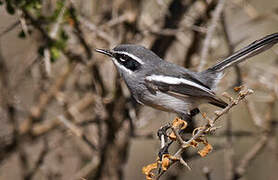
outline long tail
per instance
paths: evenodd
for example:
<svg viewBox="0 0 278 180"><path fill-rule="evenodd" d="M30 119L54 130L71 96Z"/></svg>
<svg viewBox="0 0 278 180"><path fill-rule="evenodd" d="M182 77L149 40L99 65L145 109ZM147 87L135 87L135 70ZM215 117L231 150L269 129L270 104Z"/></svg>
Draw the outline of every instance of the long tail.
<svg viewBox="0 0 278 180"><path fill-rule="evenodd" d="M270 48L275 44L278 43L278 33L275 33L270 35L266 36L259 40L255 41L249 45L241 49L225 59L209 68L206 70L199 73L199 79L205 84L212 89L216 88L218 83L222 76L222 71L229 67L230 67L245 60L262 52Z"/></svg>
<svg viewBox="0 0 278 180"><path fill-rule="evenodd" d="M239 63L262 52L270 48L275 44L278 43L278 33L274 33L266 36L260 39L255 41L247 46L237 51L233 54L220 62L207 69L206 71L215 72L220 72L229 67Z"/></svg>

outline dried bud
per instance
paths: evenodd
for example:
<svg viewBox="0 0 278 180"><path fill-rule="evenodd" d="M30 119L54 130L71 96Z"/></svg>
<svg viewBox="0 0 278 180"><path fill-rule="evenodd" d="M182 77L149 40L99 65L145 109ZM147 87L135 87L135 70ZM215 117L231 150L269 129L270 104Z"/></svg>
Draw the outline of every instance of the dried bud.
<svg viewBox="0 0 278 180"><path fill-rule="evenodd" d="M234 87L234 91L237 92L238 92L243 89L243 86L236 86L238 87Z"/></svg>
<svg viewBox="0 0 278 180"><path fill-rule="evenodd" d="M175 141L177 138L174 132L171 132L169 136L168 136L171 140Z"/></svg>
<svg viewBox="0 0 278 180"><path fill-rule="evenodd" d="M176 128L185 129L187 126L187 122L179 118L175 118L172 124L173 127Z"/></svg>
<svg viewBox="0 0 278 180"><path fill-rule="evenodd" d="M201 150L197 152L199 153L201 157L205 157L207 154L211 152L213 148L212 147L209 143L205 143L205 147Z"/></svg>
<svg viewBox="0 0 278 180"><path fill-rule="evenodd" d="M193 140L190 144L192 147L196 148L198 145L197 141Z"/></svg>
<svg viewBox="0 0 278 180"><path fill-rule="evenodd" d="M163 171L165 171L169 168L170 164L170 155L168 154L164 154L162 158L162 161L161 166Z"/></svg>
<svg viewBox="0 0 278 180"><path fill-rule="evenodd" d="M171 161L179 161L179 158L176 157L169 154L164 154L162 158L162 164L161 162L162 168L162 170L165 171L170 167L171 163Z"/></svg>
<svg viewBox="0 0 278 180"><path fill-rule="evenodd" d="M152 178L154 175L154 173L150 172L153 170L157 168L158 167L158 163L156 162L154 163L153 163L143 167L142 170L143 174L147 175L146 176L146 180L152 180Z"/></svg>

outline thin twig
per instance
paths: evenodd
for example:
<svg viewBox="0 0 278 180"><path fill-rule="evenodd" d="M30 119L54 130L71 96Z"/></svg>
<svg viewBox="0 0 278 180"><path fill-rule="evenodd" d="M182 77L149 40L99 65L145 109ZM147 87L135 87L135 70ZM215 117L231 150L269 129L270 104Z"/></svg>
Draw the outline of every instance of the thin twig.
<svg viewBox="0 0 278 180"><path fill-rule="evenodd" d="M226 0L219 0L215 10L213 14L211 24L208 28L202 51L201 52L201 56L200 63L198 67L198 71L202 71L204 68L206 64L208 54L210 46L211 41L215 30L217 26L218 22L220 19L222 11L223 11Z"/></svg>
<svg viewBox="0 0 278 180"><path fill-rule="evenodd" d="M215 124L218 119L225 114L233 107L239 103L241 101L247 96L253 93L252 89L242 88L238 95L239 96L235 99L232 99L228 106L220 111L215 112L215 114L214 118L209 118L204 116L208 122L207 123L207 124L199 128L198 129L196 133L188 140L186 141L182 140L182 139L175 129L171 128L175 131L173 131L177 137L178 140L180 144L180 147L174 155L173 157L177 158L179 161L183 160L181 156L181 155L188 147L192 146L197 139L213 130L214 129L216 129ZM166 171L161 171L155 178L155 179L159 179ZM168 168L172 166L176 161L171 160L173 161L170 161ZM186 162L186 166L188 166Z"/></svg>
<svg viewBox="0 0 278 180"><path fill-rule="evenodd" d="M228 180L232 180L234 173L234 156L233 141L232 124L231 117L228 113L227 117L227 121L226 136L226 145L225 149L224 158L226 168L225 173L226 171L225 179Z"/></svg>
<svg viewBox="0 0 278 180"><path fill-rule="evenodd" d="M224 18L224 14L223 12L221 17L222 18L220 18L223 30L224 37L224 41L225 40L228 47L228 54L232 54L234 52L234 48L235 49L228 32L228 29L225 17ZM233 87L238 86L240 86L242 83L242 74L239 66L238 65L237 63L235 66L234 66L237 77L237 79L235 85L233 85Z"/></svg>
<svg viewBox="0 0 278 180"><path fill-rule="evenodd" d="M207 180L211 180L211 171L206 165L203 169L203 173L206 179Z"/></svg>
<svg viewBox="0 0 278 180"><path fill-rule="evenodd" d="M62 8L59 13L58 16L57 20L50 30L49 35L52 39L56 39L62 22L63 21L63 17L66 11L68 5L68 1L64 1L66 2L64 3Z"/></svg>
<svg viewBox="0 0 278 180"><path fill-rule="evenodd" d="M19 24L20 26L20 21L18 20L8 26L6 29L1 32L0 33L0 38L7 33L11 31L17 27Z"/></svg>
<svg viewBox="0 0 278 180"><path fill-rule="evenodd" d="M100 30L97 26L88 20L81 16L78 16L78 19L82 24L83 25L91 31L95 32L97 36L108 42L109 44L113 44L114 40L113 41L114 37L113 39L109 34L104 31Z"/></svg>
<svg viewBox="0 0 278 180"><path fill-rule="evenodd" d="M92 160L83 167L76 173L75 174L75 178L72 179L75 179L87 178L87 176L97 168L100 162L99 156L94 156Z"/></svg>
<svg viewBox="0 0 278 180"><path fill-rule="evenodd" d="M74 33L77 37L80 43L83 47L85 51L87 58L88 59L90 59L92 56L92 52L91 48L92 49L87 42L86 38L82 30L81 31L80 23L75 12L74 4L71 4L71 5L69 9L69 13L71 17L74 22L73 25L74 29Z"/></svg>
<svg viewBox="0 0 278 180"><path fill-rule="evenodd" d="M234 180L240 179L245 173L247 168L250 163L261 151L267 142L268 138L268 135L263 135L259 141L249 150L240 162L238 166L235 171L235 173L233 179Z"/></svg>
<svg viewBox="0 0 278 180"><path fill-rule="evenodd" d="M34 167L30 170L29 170L27 174L25 175L24 180L31 180L36 173L43 164L47 154L48 154L49 150L48 144L46 139L44 139L44 146L43 146L38 158L36 162L35 163Z"/></svg>
<svg viewBox="0 0 278 180"><path fill-rule="evenodd" d="M25 20L22 16L22 11L18 10L17 12L19 16L19 20L23 31L26 36L28 37L29 34L28 27Z"/></svg>
<svg viewBox="0 0 278 180"><path fill-rule="evenodd" d="M245 12L247 15L253 19L257 18L259 15L259 14L255 7L251 5L248 1L244 0L232 0L234 1L230 1L237 5L241 7Z"/></svg>
<svg viewBox="0 0 278 180"><path fill-rule="evenodd" d="M59 116L58 119L63 124L76 136L84 141L91 149L95 151L97 150L96 145L93 144L87 137L84 133L82 129L78 127L70 121L64 116Z"/></svg>
<svg viewBox="0 0 278 180"><path fill-rule="evenodd" d="M76 65L76 63L72 63L67 67L66 67L60 75L60 76L56 78L56 80L46 93L42 93L39 98L39 102L30 109L29 116L20 124L19 131L20 134L24 134L28 132L32 127L33 120L39 118L45 110L45 108L51 101L56 94L63 86L69 76L75 67Z"/></svg>
<svg viewBox="0 0 278 180"><path fill-rule="evenodd" d="M51 59L50 55L50 51L49 48L45 48L43 54L44 56L43 61L44 59L45 70L47 74L47 76L51 76L51 62L50 58Z"/></svg>

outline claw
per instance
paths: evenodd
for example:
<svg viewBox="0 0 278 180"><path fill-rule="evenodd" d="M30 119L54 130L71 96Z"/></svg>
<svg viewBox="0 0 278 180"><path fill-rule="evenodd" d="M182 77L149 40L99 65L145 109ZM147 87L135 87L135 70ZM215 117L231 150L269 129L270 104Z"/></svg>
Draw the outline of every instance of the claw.
<svg viewBox="0 0 278 180"><path fill-rule="evenodd" d="M163 155L168 154L169 154L169 151L168 150L170 146L173 142L174 141L170 141L170 142L165 145L165 146L160 149L158 154L159 160L160 161L162 161ZM161 165L160 164L158 171L160 173L162 169Z"/></svg>
<svg viewBox="0 0 278 180"><path fill-rule="evenodd" d="M170 124L168 124L160 128L157 132L157 136L158 136L160 140L162 140L162 136L166 137L165 138L165 142L167 142L167 130L171 127Z"/></svg>

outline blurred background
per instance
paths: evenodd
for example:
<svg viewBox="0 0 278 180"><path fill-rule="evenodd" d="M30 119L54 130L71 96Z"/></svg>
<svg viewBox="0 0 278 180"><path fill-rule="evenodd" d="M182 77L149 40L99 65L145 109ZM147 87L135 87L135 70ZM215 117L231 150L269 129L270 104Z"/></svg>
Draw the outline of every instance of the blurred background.
<svg viewBox="0 0 278 180"><path fill-rule="evenodd" d="M30 0L0 0L0 161L0 179L26 180L35 179L94 179L146 179L141 168L146 165L155 162L160 146L156 133L159 128L175 118L174 114L163 112L136 104L130 95L128 90L109 58L94 53L93 48L111 48L124 43L140 44L152 50L164 59L196 71L204 69L244 46L264 36L278 31L278 0L263 1L259 0L141 0L126 1L122 0ZM199 156L195 148L182 155L192 169L191 171L176 162L160 179L233 180L237 179L268 180L277 179L278 159L277 130L278 118L278 45L271 49L227 71L220 84L216 94L227 92L234 97L233 87L243 84L256 92L234 108L218 122L219 129L207 138L215 150L203 158ZM209 105L202 105L200 110L213 118L216 108ZM197 127L206 123L201 115L196 115L193 126ZM170 149L170 153L174 153L178 148L174 144Z"/></svg>

